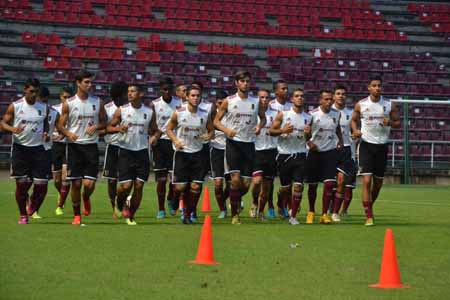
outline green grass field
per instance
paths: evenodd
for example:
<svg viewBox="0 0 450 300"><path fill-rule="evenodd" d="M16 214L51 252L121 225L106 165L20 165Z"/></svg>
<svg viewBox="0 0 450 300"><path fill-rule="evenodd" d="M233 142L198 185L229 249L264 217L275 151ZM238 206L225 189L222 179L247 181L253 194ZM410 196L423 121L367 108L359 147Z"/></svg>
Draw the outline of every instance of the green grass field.
<svg viewBox="0 0 450 300"><path fill-rule="evenodd" d="M450 299L450 188L433 186L385 186L375 207L376 227L368 228L363 226L364 217L360 201L360 190L356 189L354 201L350 208L351 220L343 224L327 226L318 224L304 226L307 198L302 200L301 225L294 227L281 220L260 222L247 217L248 199L242 226L232 226L229 219L221 221L216 220L217 208L213 197L213 235L215 258L222 264L213 266L189 265L187 261L195 258L202 225L186 226L180 224L179 218L170 217L162 221L156 220L156 201L153 183L147 185L142 206L137 215L138 226L130 227L120 221L112 221L105 183L99 183L93 198L93 214L83 219L84 227L71 226L71 206L66 204L65 215L59 218L53 215L56 202L56 192L52 186L40 212L44 219L25 226L17 225L18 214L14 198L14 186L12 181L2 180L0 184L0 226L1 234L0 253L0 299L229 299ZM379 290L367 286L378 281L385 228L392 228L403 282L413 287L407 290ZM291 248L290 243L299 243L299 247Z"/></svg>

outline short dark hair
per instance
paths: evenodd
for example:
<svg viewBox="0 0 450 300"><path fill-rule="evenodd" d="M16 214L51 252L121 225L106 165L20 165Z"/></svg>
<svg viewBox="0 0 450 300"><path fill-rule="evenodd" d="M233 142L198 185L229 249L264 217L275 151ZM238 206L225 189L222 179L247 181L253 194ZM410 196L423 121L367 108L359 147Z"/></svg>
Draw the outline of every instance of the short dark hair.
<svg viewBox="0 0 450 300"><path fill-rule="evenodd" d="M128 84L123 81L116 81L112 83L110 89L110 95L112 100L115 101L115 100L121 98L126 92L127 94Z"/></svg>
<svg viewBox="0 0 450 300"><path fill-rule="evenodd" d="M187 86L185 84L181 83L177 84L176 84L175 88L176 88L177 91L181 86Z"/></svg>
<svg viewBox="0 0 450 300"><path fill-rule="evenodd" d="M284 80L278 80L274 82L273 85L273 90L276 90L277 89L279 84L284 84L288 83Z"/></svg>
<svg viewBox="0 0 450 300"><path fill-rule="evenodd" d="M44 86L41 86L39 92L39 97L48 97L50 96L50 92L48 88Z"/></svg>
<svg viewBox="0 0 450 300"><path fill-rule="evenodd" d="M191 84L191 85L196 86L200 88L200 91L203 91L204 87L203 83L199 81L193 81Z"/></svg>
<svg viewBox="0 0 450 300"><path fill-rule="evenodd" d="M324 88L325 89L321 89L319 93L319 97L321 98L324 93L326 93L333 94L333 93L330 89Z"/></svg>
<svg viewBox="0 0 450 300"><path fill-rule="evenodd" d="M334 94L337 90L343 90L347 91L347 89L343 84L339 84L335 86L333 90Z"/></svg>
<svg viewBox="0 0 450 300"><path fill-rule="evenodd" d="M170 77L164 77L159 80L159 86L161 87L166 85L173 86L174 84L174 82L172 78Z"/></svg>
<svg viewBox="0 0 450 300"><path fill-rule="evenodd" d="M301 88L296 88L292 91L292 95L296 92L303 92L304 94L304 90Z"/></svg>
<svg viewBox="0 0 450 300"><path fill-rule="evenodd" d="M75 76L75 82L80 82L87 78L90 78L94 76L94 74L84 69L81 69Z"/></svg>
<svg viewBox="0 0 450 300"><path fill-rule="evenodd" d="M189 95L192 90L196 90L200 92L200 93L202 92L200 88L199 87L194 85L189 85L191 86L188 86L186 91L186 95Z"/></svg>
<svg viewBox="0 0 450 300"><path fill-rule="evenodd" d="M27 87L32 86L38 88L40 87L40 81L38 79L34 78L29 78L25 81L24 86L25 88L29 88Z"/></svg>
<svg viewBox="0 0 450 300"><path fill-rule="evenodd" d="M238 81L243 79L247 77L251 79L251 75L249 71L243 70L239 71L237 71L234 76L235 81Z"/></svg>
<svg viewBox="0 0 450 300"><path fill-rule="evenodd" d="M60 96L63 93L67 93L71 95L71 96L73 95L73 91L71 87L67 86L65 86L61 88L60 91Z"/></svg>
<svg viewBox="0 0 450 300"><path fill-rule="evenodd" d="M226 91L222 90L218 90L217 92L216 90L216 100L220 100L224 99L228 97L228 93Z"/></svg>
<svg viewBox="0 0 450 300"><path fill-rule="evenodd" d="M369 77L368 84L369 84L373 81L380 81L380 83L382 83L382 79L381 76L377 75L372 75Z"/></svg>
<svg viewBox="0 0 450 300"><path fill-rule="evenodd" d="M129 85L127 85L127 88L134 87L138 90L137 91L142 93L143 91L144 93L144 87L141 85L133 84L133 83Z"/></svg>

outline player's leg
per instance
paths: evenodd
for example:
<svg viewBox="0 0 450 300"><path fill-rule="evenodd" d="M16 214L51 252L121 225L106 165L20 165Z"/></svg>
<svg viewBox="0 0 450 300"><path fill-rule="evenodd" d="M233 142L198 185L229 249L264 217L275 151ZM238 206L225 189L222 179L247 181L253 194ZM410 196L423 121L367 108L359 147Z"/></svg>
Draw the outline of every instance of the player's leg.
<svg viewBox="0 0 450 300"><path fill-rule="evenodd" d="M291 216L288 222L292 225L298 225L299 223L296 216L300 209L301 202L302 198L303 188L303 184L299 182L294 182L293 186L292 199L292 203Z"/></svg>
<svg viewBox="0 0 450 300"><path fill-rule="evenodd" d="M375 159L375 163L373 177L373 181L371 193L371 197L372 207L378 197L378 196L383 184L384 174L386 170L387 160L387 145L377 145L376 150Z"/></svg>
<svg viewBox="0 0 450 300"><path fill-rule="evenodd" d="M83 160L82 171L83 181L82 179L83 191L82 196L84 209L83 214L88 217L91 213L91 202L90 198L94 191L98 173L98 164L99 154L97 144L88 144L86 145L81 145L80 150L83 154Z"/></svg>
<svg viewBox="0 0 450 300"><path fill-rule="evenodd" d="M17 177L16 180L16 184L15 199L18 206L20 217L19 215L19 219L18 224L28 224L28 216L26 206L27 208L28 192L30 186L26 177Z"/></svg>
<svg viewBox="0 0 450 300"><path fill-rule="evenodd" d="M262 187L263 175L262 171L255 171L253 174L252 181L253 185L251 190L252 198L252 203L249 211L250 217L254 218L257 217L258 204L260 200L260 196L262 191Z"/></svg>
<svg viewBox="0 0 450 300"><path fill-rule="evenodd" d="M214 190L215 196L220 212L218 218L222 219L226 217L226 209L224 195L224 190L223 183L224 179L222 178L214 178Z"/></svg>
<svg viewBox="0 0 450 300"><path fill-rule="evenodd" d="M336 176L337 154L337 150L332 150L320 153L321 158L320 159L320 168L322 172L323 185L322 206L322 215L320 219L320 223L325 224L331 224L332 220L328 214L328 209L333 198L334 194L333 192L336 187Z"/></svg>
<svg viewBox="0 0 450 300"><path fill-rule="evenodd" d="M264 177L262 180L261 191L259 196L258 213L258 217L260 220L264 220L264 212L266 204L267 203L269 198L270 198L270 194L272 190L273 182L273 178L271 177Z"/></svg>
<svg viewBox="0 0 450 300"><path fill-rule="evenodd" d="M338 213L341 207L341 205L344 199L345 182L345 178L346 176L343 172L339 171L338 171L336 177L336 187L333 204L332 215L332 221L335 222L341 222L340 217Z"/></svg>
<svg viewBox="0 0 450 300"><path fill-rule="evenodd" d="M359 173L362 177L362 203L366 217L365 225L370 226L374 225L373 219L372 202L371 196L372 186L373 173L376 167L375 162L375 157L374 152L373 145L364 142L364 141L360 143L359 150L359 169Z"/></svg>
<svg viewBox="0 0 450 300"><path fill-rule="evenodd" d="M348 218L348 209L353 197L353 190L356 186L356 167L355 163L352 158L351 163L350 175L345 177L344 199L343 202L342 209L340 213L341 217Z"/></svg>
<svg viewBox="0 0 450 300"><path fill-rule="evenodd" d="M321 179L321 171L317 164L320 164L319 153L315 152L309 152L306 158L306 181L308 184L308 196L309 210L307 214L306 220L306 224L313 224L315 216L315 204L317 196L318 183Z"/></svg>
<svg viewBox="0 0 450 300"><path fill-rule="evenodd" d="M298 225L299 223L297 219L297 215L300 211L300 207L303 194L303 183L305 179L306 175L306 154L297 154L292 160L290 169L291 179L293 181L292 202L291 216L289 222L292 225Z"/></svg>

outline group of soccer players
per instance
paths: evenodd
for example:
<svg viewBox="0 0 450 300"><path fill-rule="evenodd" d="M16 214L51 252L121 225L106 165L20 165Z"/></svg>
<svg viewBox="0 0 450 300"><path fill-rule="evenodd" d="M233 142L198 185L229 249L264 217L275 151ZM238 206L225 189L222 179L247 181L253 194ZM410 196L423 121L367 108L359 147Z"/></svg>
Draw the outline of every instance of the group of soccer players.
<svg viewBox="0 0 450 300"><path fill-rule="evenodd" d="M322 209L319 223L326 224L341 221L341 216L346 217L356 179L356 156L359 164L358 174L362 175L362 200L366 217L365 226L373 226L373 205L381 188L387 161L387 142L391 126L397 129L401 126L396 107L381 95L382 79L375 77L368 82L369 96L359 101L353 109L346 105L346 87L339 85L332 90L323 89L319 94L319 107L307 112L304 106L304 90L296 89L289 95L287 83L281 80L274 83L275 99L269 100L270 92L262 88L255 97L250 92L251 73L242 70L235 74L236 94L228 95L223 91L216 92L216 101L208 102L202 99L203 86L199 82L175 86L171 78L160 79L160 97L147 106L143 103L144 89L139 85L116 82L111 86L111 101L106 103L90 93L94 76L84 69L75 76L76 92L72 97L70 89L61 89L60 104L48 106L49 91L36 79L27 80L24 87L24 96L9 106L2 120L0 129L13 134L13 143L11 153L11 175L16 181L16 200L20 213L19 224L27 224L29 216L39 218L38 211L46 196L48 180L52 178L59 195L56 215L62 215L65 202L70 190L74 215L72 224L81 225L81 202L84 216L91 215L91 198L97 178L99 161L98 138L103 135L106 145L103 175L108 181L108 193L114 218L124 217L128 225L136 225L135 216L143 197L143 186L148 180L151 164L155 174L158 205L157 219L166 218L165 203L167 198L170 214L175 215L180 208L182 223L189 224L197 221L197 207L205 178L210 173L214 181L214 192L220 211L218 218L227 218L226 198L230 200L231 224L240 224L239 216L243 208L242 198L252 186L251 217L262 219L275 217L273 198L277 194L277 210L279 217L288 219L290 225L299 225L298 217L304 186L308 183L309 208L305 224L314 224L318 182L323 182ZM274 179L278 174L280 182L279 190L274 192ZM267 203L269 213L263 214ZM29 197L31 185L34 189Z"/></svg>

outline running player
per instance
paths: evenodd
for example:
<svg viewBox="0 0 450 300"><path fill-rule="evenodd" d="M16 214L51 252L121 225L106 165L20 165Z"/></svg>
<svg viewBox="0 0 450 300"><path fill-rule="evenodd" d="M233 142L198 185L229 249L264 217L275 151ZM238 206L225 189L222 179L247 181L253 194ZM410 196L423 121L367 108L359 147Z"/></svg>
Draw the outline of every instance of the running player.
<svg viewBox="0 0 450 300"><path fill-rule="evenodd" d="M62 106L62 111L57 129L67 137L68 141L67 149L68 157L67 179L72 181L71 197L73 206L74 216L72 223L74 225L81 225L81 215L80 211L81 197L83 198L84 210L84 215L87 216L91 214L91 208L90 197L94 190L98 172L99 157L97 143L98 145L98 131L105 128L107 119L103 101L97 97L89 94L92 84L92 80L93 74L85 70L81 70L75 77L75 82L77 86L77 91L75 96L68 99ZM81 191L82 185L84 189L81 196Z"/></svg>
<svg viewBox="0 0 450 300"><path fill-rule="evenodd" d="M366 217L365 226L374 226L373 213L373 205L377 198L381 189L387 162L388 140L391 128L401 128L401 123L396 106L381 95L382 87L382 81L380 77L372 77L368 83L368 88L369 96L359 101L355 106L351 123L353 134L353 138L361 138L361 142L359 146L359 168L358 172L362 177L362 201ZM361 123L361 130L357 127Z"/></svg>
<svg viewBox="0 0 450 300"><path fill-rule="evenodd" d="M120 210L116 209L115 203L117 187L118 169L117 170L118 163L119 141L119 133L114 133L112 134L106 134L104 138L106 145L103 170L103 177L108 179L108 193L113 213L113 218L119 218L121 215ZM110 94L112 101L106 104L105 105L105 109L108 120L108 123L111 122L113 116L117 109L128 102L127 98L128 86L124 81L118 81L111 84ZM103 130L100 134L105 134L107 130Z"/></svg>
<svg viewBox="0 0 450 300"><path fill-rule="evenodd" d="M161 136L156 136L157 142L153 147L153 152L154 168L157 185L156 189L158 200L158 210L157 219L162 219L166 217L165 207L166 187L168 177L172 171L173 165L173 158L174 152L172 148L172 144L166 133L166 128L170 118L174 111L182 106L181 100L173 96L174 90L173 80L168 77L167 78L163 78L159 81L161 97L152 101L152 106L155 112L156 120ZM168 194L170 214L174 216L175 212L173 202L173 186L169 181L169 189Z"/></svg>
<svg viewBox="0 0 450 300"><path fill-rule="evenodd" d="M182 84L177 84L175 88L175 91L176 97L180 99L184 105L185 102L186 104L186 89L187 91L186 85Z"/></svg>
<svg viewBox="0 0 450 300"><path fill-rule="evenodd" d="M304 97L304 91L301 89L295 89L291 99L293 106L278 113L269 132L275 136L279 136L278 141L278 154L276 159L279 171L281 185L280 190L281 206L287 202L287 198L292 197L292 204L291 215L289 221L290 225L298 225L299 223L296 216L300 208L303 190L303 182L306 176L306 142L305 135L309 135L311 128L309 125L312 119L310 115L303 111Z"/></svg>
<svg viewBox="0 0 450 300"><path fill-rule="evenodd" d="M259 100L265 111L266 123L259 134L256 136L255 147L256 152L255 161L255 169L252 175L253 179L252 195L253 201L250 210L250 216L254 218L257 217L262 220L264 220L264 210L267 200L271 198L272 186L277 170L276 162L277 150L277 138L270 135L269 130L276 116L278 111L269 107L269 91L261 88L258 92ZM272 218L270 214L268 218Z"/></svg>
<svg viewBox="0 0 450 300"><path fill-rule="evenodd" d="M329 225L332 221L327 213L330 203L333 197L333 190L335 187L336 179L337 149L341 148L343 143L341 130L339 125L340 113L332 108L332 97L333 93L329 90L320 90L320 106L310 112L311 116L311 132L308 136L307 146L309 150L307 157L307 170L309 187L308 194L310 208L307 216L306 223L311 225L314 221L315 211L315 199L318 183L322 181L324 184L322 200L322 215L320 219L320 223ZM314 198L310 197L313 193L310 191L314 191Z"/></svg>
<svg viewBox="0 0 450 300"><path fill-rule="evenodd" d="M70 190L70 180L66 180L67 162L66 152L67 148L66 140L63 134L58 131L54 131L53 139L52 152L52 170L54 182L55 187L58 192L58 203L55 212L56 215L59 216L64 214L63 208L68 195ZM62 104L68 100L73 95L72 90L68 87L63 87L60 91L59 96L61 102L52 106L53 109L57 111L60 117L62 110ZM55 124L56 127L58 127L59 120Z"/></svg>
<svg viewBox="0 0 450 300"><path fill-rule="evenodd" d="M111 121L107 127L107 132L113 134L117 134L118 145L120 146L117 163L119 185L117 191L117 207L119 211L122 211L128 225L136 225L135 214L141 203L144 183L148 180L150 170L149 151L149 140L148 135L152 136L151 141L156 142L156 135L161 136L157 126L154 111L150 108L143 105L142 100L144 93L140 87L132 84L128 88L128 99L129 103L119 107L114 114ZM133 192L130 201L130 206L124 208L125 202L133 187Z"/></svg>
<svg viewBox="0 0 450 300"><path fill-rule="evenodd" d="M174 158L173 181L177 193L184 193L184 200L186 208L184 213L183 224L192 224L191 213L194 211L200 197L202 184L204 179L204 171L202 151L204 140L210 140L214 134L214 128L208 111L200 108L199 106L201 99L201 90L197 87L191 86L187 88L187 96L188 106L181 108L174 112L167 126L167 134L172 141L175 152Z"/></svg>
<svg viewBox="0 0 450 300"><path fill-rule="evenodd" d="M28 215L32 215L41 205L47 193L48 177L48 157L42 144L49 139L48 133L47 110L47 105L36 101L40 86L39 80L35 79L27 79L24 86L24 97L10 104L7 109L2 119L1 124L2 130L12 133L13 137L13 142L11 154L11 177L15 179L16 183L15 197L19 210L20 216L18 224L28 224ZM28 191L34 183L32 195L30 197L30 203L27 210Z"/></svg>
<svg viewBox="0 0 450 300"><path fill-rule="evenodd" d="M215 128L225 133L227 137L225 155L226 159L227 169L231 176L230 193L232 224L240 224L239 214L238 210L241 199L248 191L251 181L251 176L254 170L255 142L256 136L265 125L266 121L264 109L260 104L258 98L249 95L251 75L246 71L240 71L235 74L235 84L237 88L237 93L227 98L222 104L214 120ZM258 115L261 119L258 125Z"/></svg>

